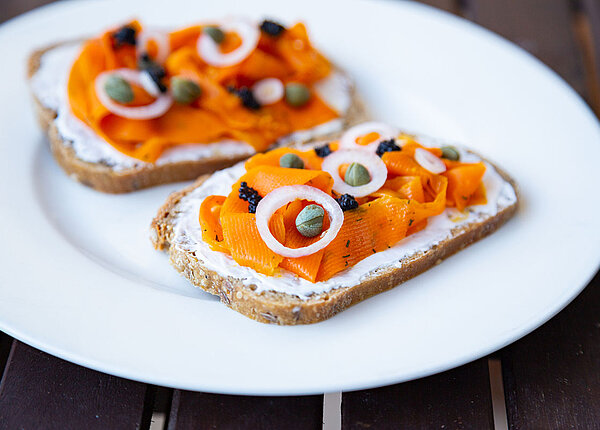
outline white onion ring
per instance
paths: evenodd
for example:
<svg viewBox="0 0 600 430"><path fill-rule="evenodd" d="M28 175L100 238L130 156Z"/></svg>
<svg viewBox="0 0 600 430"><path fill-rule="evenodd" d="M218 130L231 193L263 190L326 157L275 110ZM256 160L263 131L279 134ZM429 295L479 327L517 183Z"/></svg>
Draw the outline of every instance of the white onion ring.
<svg viewBox="0 0 600 430"><path fill-rule="evenodd" d="M228 67L239 63L248 57L256 48L260 37L260 33L256 25L241 20L239 21L230 21L222 23L220 27L223 32L236 32L242 41L241 45L236 49L228 53L221 53L219 46L209 35L202 33L198 39L197 44L197 50L201 58L210 65L217 67Z"/></svg>
<svg viewBox="0 0 600 430"><path fill-rule="evenodd" d="M140 71L140 79L141 85L144 89L148 93L156 98L161 94L160 90L158 86L147 71Z"/></svg>
<svg viewBox="0 0 600 430"><path fill-rule="evenodd" d="M443 161L439 158L427 150L420 148L415 149L414 158L417 163L422 167L430 172L434 174L440 174L446 171L446 167Z"/></svg>
<svg viewBox="0 0 600 430"><path fill-rule="evenodd" d="M151 40L157 44L158 50L155 60L162 65L167 58L170 52L170 48L169 37L167 33L154 29L142 30L137 38L136 51L138 57L147 52L147 42Z"/></svg>
<svg viewBox="0 0 600 430"><path fill-rule="evenodd" d="M258 204L256 210L256 222L259 233L268 248L277 254L284 257L296 258L312 254L326 247L337 235L343 224L344 216L339 204L330 196L317 188L305 185L292 185L290 186L285 186L275 189L262 198ZM269 227L269 222L274 213L284 205L298 199L307 200L320 204L328 215L330 220L330 226L325 232L321 233L320 239L308 246L300 248L289 248L280 243L271 233Z"/></svg>
<svg viewBox="0 0 600 430"><path fill-rule="evenodd" d="M353 149L363 149L375 151L381 141L397 137L397 130L387 124L378 122L364 122L348 129L342 136L340 140L340 148ZM377 132L380 136L380 137L367 145L360 145L356 143L356 139L372 132Z"/></svg>
<svg viewBox="0 0 600 430"><path fill-rule="evenodd" d="M276 78L266 78L255 83L252 88L252 92L255 98L259 103L261 105L268 105L276 103L283 98L285 90L282 81Z"/></svg>
<svg viewBox="0 0 600 430"><path fill-rule="evenodd" d="M334 180L333 190L339 194L349 194L355 197L361 197L366 196L378 190L382 187L387 178L387 168L384 162L375 153L368 152L363 149L340 149L327 156L322 163L322 169L330 174ZM368 171L372 180L368 183L360 186L352 186L348 184L339 176L339 169L340 165L353 162L357 162L363 165Z"/></svg>
<svg viewBox="0 0 600 430"><path fill-rule="evenodd" d="M120 117L139 120L156 118L161 116L166 113L173 103L172 97L167 93L159 95L154 102L148 105L132 107L128 107L117 103L109 97L104 88L107 78L112 75L118 76L133 84L143 86L143 81L141 77L141 72L130 69L123 68L103 72L96 77L95 82L95 90L98 98L102 105L112 113Z"/></svg>

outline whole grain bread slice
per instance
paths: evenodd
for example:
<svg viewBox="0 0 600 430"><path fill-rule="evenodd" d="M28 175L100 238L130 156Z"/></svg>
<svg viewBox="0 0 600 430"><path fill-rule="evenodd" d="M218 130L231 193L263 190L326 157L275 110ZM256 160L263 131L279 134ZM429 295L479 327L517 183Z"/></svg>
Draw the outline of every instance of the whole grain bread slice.
<svg viewBox="0 0 600 430"><path fill-rule="evenodd" d="M170 246L172 242L174 221L180 211L180 204L183 198L202 184L208 178L207 174L181 191L173 193L159 210L151 225L151 239L155 248L168 252L171 264L195 286L219 297L222 303L248 317L260 322L284 325L309 324L325 320L353 305L377 294L390 289L420 274L463 248L495 231L514 215L518 206L518 199L513 203L499 209L496 214L454 229L449 237L426 251L418 253L404 261L401 268L389 267L370 274L357 285L335 289L329 292L312 296L307 299L293 295L274 291L257 291L256 285L245 285L241 279L229 276L225 277L206 267L202 260L193 252L177 246ZM517 191L514 181L504 172L494 166L499 174Z"/></svg>
<svg viewBox="0 0 600 430"><path fill-rule="evenodd" d="M135 167L124 169L116 169L109 165L89 162L81 159L73 149L71 143L61 136L54 121L57 115L56 111L43 105L33 93L34 106L39 124L48 137L52 154L63 170L73 179L96 190L108 193L125 193L162 184L196 179L200 176L232 165L248 157L248 155L224 154L215 155L197 160L183 161L161 164L141 164ZM369 118L364 105L353 88L351 107L343 118L344 127L359 123ZM27 75L29 80L39 70L44 54L54 49L68 44L81 43L82 40L57 43L33 52L28 59L27 68ZM324 139L334 138L336 134L316 136L315 138Z"/></svg>

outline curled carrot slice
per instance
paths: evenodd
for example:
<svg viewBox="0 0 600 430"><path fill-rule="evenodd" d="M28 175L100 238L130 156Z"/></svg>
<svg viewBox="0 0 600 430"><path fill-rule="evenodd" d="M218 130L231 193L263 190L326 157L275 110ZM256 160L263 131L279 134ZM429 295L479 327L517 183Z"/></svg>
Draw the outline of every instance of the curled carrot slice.
<svg viewBox="0 0 600 430"><path fill-rule="evenodd" d="M459 210L463 210L468 204L471 197L480 187L481 181L486 169L485 164L481 162L480 163L464 164L446 171L444 175L448 180L447 200L449 205L455 206Z"/></svg>
<svg viewBox="0 0 600 430"><path fill-rule="evenodd" d="M212 250L229 253L228 247L223 242L223 233L220 221L220 215L222 206L225 200L225 196L219 196L213 195L204 199L200 206L199 219L202 231L202 238L204 242L208 244Z"/></svg>
<svg viewBox="0 0 600 430"><path fill-rule="evenodd" d="M282 147L264 153L256 154L246 161L245 166L246 170L248 171L256 167L263 166L267 166L280 167L280 160L283 155L290 153L297 155L303 160L305 169L316 170L320 170L322 161L323 159L318 157L314 151L303 151L298 149Z"/></svg>
<svg viewBox="0 0 600 430"><path fill-rule="evenodd" d="M255 215L248 213L232 213L221 216L221 223L223 230L223 237L233 259L240 265L249 267L260 273L268 275L272 275L283 258L270 250L263 241L256 226Z"/></svg>
<svg viewBox="0 0 600 430"><path fill-rule="evenodd" d="M407 142L402 147L402 152L414 158L415 149L420 148L426 150L434 155L438 157L442 157L442 151L440 148L432 147L426 147L420 144L413 139L409 137Z"/></svg>

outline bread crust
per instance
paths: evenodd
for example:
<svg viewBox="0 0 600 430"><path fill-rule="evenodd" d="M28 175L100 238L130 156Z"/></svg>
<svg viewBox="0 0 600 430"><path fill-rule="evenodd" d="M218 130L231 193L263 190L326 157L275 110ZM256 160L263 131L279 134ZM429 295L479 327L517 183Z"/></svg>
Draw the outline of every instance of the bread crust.
<svg viewBox="0 0 600 430"><path fill-rule="evenodd" d="M204 182L209 176L205 175L187 188L172 194L161 208L151 225L151 239L156 249L167 251L172 265L195 286L219 297L222 303L248 317L260 322L284 325L309 324L325 320L355 304L375 295L388 290L420 274L465 247L494 232L515 214L518 206L518 197L515 203L502 209L495 215L480 222L475 222L453 230L451 237L441 242L425 252L419 253L407 259L401 268L389 267L371 275L358 285L340 288L304 299L288 294L271 291L257 292L254 285L244 285L241 279L229 276L225 277L209 269L192 252L170 245L173 235L173 221L178 212L178 205L181 199ZM500 175L517 190L515 183L507 174L494 166Z"/></svg>
<svg viewBox="0 0 600 430"><path fill-rule="evenodd" d="M193 161L182 161L157 165L142 165L133 168L118 170L104 164L87 162L79 158L71 146L60 135L54 121L57 115L55 110L45 107L32 93L34 107L39 124L48 137L52 154L63 170L73 179L96 190L108 193L124 193L167 183L192 180L200 176L232 165L248 157L247 155L217 155ZM32 53L28 59L27 68L27 76L29 80L41 66L41 58L47 52L55 48L71 43L82 43L81 39L53 44ZM364 105L354 91L352 95L353 101L352 106L344 118L344 127L366 120L368 116ZM334 135L317 137L321 139L333 138Z"/></svg>

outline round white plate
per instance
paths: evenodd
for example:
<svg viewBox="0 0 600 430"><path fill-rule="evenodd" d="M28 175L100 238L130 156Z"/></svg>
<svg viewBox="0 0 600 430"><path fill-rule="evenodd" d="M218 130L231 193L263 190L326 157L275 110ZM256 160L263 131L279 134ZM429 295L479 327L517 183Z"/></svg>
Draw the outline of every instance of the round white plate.
<svg viewBox="0 0 600 430"><path fill-rule="evenodd" d="M273 0L194 2L190 1L105 1L62 2L34 11L0 27L0 57L6 60L0 70L0 237L0 329L33 346L82 365L127 378L187 389L236 394L302 394L357 389L408 380L448 369L488 354L528 333L554 315L579 293L597 269L600 255L599 193L600 130L596 119L577 95L549 69L510 43L466 21L417 4L386 1L320 1L284 2ZM308 326L284 327L259 324L231 310L207 294L194 289L169 266L166 256L153 250L148 239L148 224L167 196L183 184L169 185L126 195L103 195L69 180L56 165L35 122L24 77L26 56L33 48L54 41L93 33L134 15L153 25L174 26L233 13L258 17L270 16L288 22L303 18L321 49L354 76L361 92L377 117L412 130L465 143L502 165L519 182L522 200L518 215L495 234L466 249L417 278L362 303L325 322Z"/></svg>

